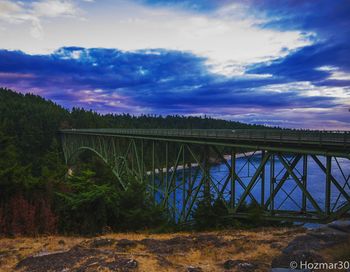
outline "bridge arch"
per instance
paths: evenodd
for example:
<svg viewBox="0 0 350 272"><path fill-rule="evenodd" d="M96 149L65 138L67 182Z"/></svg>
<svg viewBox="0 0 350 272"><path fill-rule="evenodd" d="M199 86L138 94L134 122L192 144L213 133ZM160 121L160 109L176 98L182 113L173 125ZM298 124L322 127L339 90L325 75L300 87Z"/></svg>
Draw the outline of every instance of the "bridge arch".
<svg viewBox="0 0 350 272"><path fill-rule="evenodd" d="M85 151L87 151L93 154L97 157L111 170L113 174L117 179L124 191L127 187L126 183L122 180L118 171L115 166L112 165L110 161L97 150L92 147L86 146L81 146L70 152L66 154L65 155L66 164L69 165L74 162L74 158L75 159L81 154ZM121 156L118 156L118 158L125 159Z"/></svg>

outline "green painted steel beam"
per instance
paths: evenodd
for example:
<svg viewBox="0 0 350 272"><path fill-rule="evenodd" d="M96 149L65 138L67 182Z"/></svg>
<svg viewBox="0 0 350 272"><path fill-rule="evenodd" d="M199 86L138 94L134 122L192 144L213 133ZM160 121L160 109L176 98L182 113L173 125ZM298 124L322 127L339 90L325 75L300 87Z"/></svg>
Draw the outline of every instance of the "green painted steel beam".
<svg viewBox="0 0 350 272"><path fill-rule="evenodd" d="M321 209L314 198L312 196L306 188L305 189L303 185L300 181L291 168L282 156L278 154L279 159L284 166L288 172L290 176L292 176L294 180L302 191L306 195L307 199L311 202L315 209L321 214L322 214L322 210Z"/></svg>
<svg viewBox="0 0 350 272"><path fill-rule="evenodd" d="M326 147L320 148L320 144L314 144L314 147L312 148L306 146L300 147L302 143L301 142L295 143L291 143L295 145L291 147L277 141L277 146L266 145L267 138L262 142L257 144L250 142L247 143L247 138L238 139L210 138L200 139L194 138L175 138L170 135L143 135L135 134L135 135L101 132L93 130L89 133L84 130L60 130L61 133L77 135L84 135L84 134L97 136L102 135L112 137L133 138L162 141L176 142L192 144L198 144L233 147L245 149L260 150L283 152L287 153L298 154L309 154L329 156L345 157L350 158L350 142L347 147L343 145L339 146L339 149L332 150L332 147Z"/></svg>
<svg viewBox="0 0 350 272"><path fill-rule="evenodd" d="M236 207L235 207L233 211L236 212L239 208L244 202L246 198L251 191L254 186L256 181L261 173L261 172L268 160L270 156L270 154L268 153L266 153L259 166L252 178L248 185L246 189L240 198L238 203Z"/></svg>

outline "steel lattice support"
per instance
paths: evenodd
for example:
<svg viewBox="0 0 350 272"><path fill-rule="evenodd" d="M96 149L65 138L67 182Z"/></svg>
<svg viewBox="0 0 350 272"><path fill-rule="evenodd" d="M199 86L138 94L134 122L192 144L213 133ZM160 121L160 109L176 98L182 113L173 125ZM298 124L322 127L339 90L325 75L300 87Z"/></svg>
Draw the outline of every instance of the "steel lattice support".
<svg viewBox="0 0 350 272"><path fill-rule="evenodd" d="M325 155L315 152L301 151L297 147L295 152L291 152L291 147L278 151L276 147L260 149L226 141L218 142L218 139L201 141L167 137L162 138L146 136L96 133L79 133L79 131L61 132L64 155L67 164L74 164L79 154L84 151L92 152L102 160L111 169L122 189L126 189L128 185L128 177L132 176L140 182L147 182L151 194L156 202L164 206L169 211L169 215L175 222L185 222L191 219L192 213L198 201L204 199L210 203L215 199L221 199L233 217L248 217L244 208L251 202L262 210L263 216L269 219L317 222L325 222L349 215L350 208L349 161L346 151L342 157L338 150L334 155L329 152ZM316 168L321 173L318 182L324 185L324 193L321 198L312 191L309 171L310 167Z"/></svg>

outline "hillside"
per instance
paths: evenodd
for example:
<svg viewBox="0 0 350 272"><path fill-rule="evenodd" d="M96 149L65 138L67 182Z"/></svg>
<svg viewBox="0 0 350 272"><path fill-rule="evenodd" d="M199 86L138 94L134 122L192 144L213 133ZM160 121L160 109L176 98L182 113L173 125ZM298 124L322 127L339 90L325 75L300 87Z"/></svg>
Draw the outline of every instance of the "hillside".
<svg viewBox="0 0 350 272"><path fill-rule="evenodd" d="M151 227L145 222L159 222L159 208L147 204L150 200L144 188L134 188L132 192L122 195L116 185L109 169L94 157L87 155L76 164L76 176L67 178L67 168L64 162L57 133L60 128L203 128L211 129L220 128L255 128L260 127L236 122L214 119L207 117L161 116L150 116L146 115L134 116L127 114L120 115L112 114L103 115L92 111L79 108L67 109L38 95L17 93L8 89L0 88L0 234L13 235L23 234L27 235L62 232L92 233L99 232L106 226L116 226L116 228L141 227ZM116 222L126 220L122 210L135 209L135 218L123 223ZM136 223L136 215L144 217L144 226ZM140 196L137 203L131 199L135 193ZM135 205L130 207L130 202Z"/></svg>
<svg viewBox="0 0 350 272"><path fill-rule="evenodd" d="M53 143L56 133L59 128L180 128L224 129L223 128L235 129L244 128L246 129L262 127L232 121L220 120L207 117L161 116L142 115L140 116L110 114L103 115L93 111L80 108L75 108L68 110L53 102L45 99L37 95L17 93L8 89L0 88L0 130L4 136L12 137L14 145L17 147L18 157L23 165L34 162L33 166L35 175L40 176L40 171L42 160L50 147Z"/></svg>

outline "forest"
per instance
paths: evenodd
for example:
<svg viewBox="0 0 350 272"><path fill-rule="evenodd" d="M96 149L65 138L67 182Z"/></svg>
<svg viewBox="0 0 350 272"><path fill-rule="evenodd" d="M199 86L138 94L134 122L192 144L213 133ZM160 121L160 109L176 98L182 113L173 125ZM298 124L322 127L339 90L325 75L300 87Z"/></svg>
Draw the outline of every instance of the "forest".
<svg viewBox="0 0 350 272"><path fill-rule="evenodd" d="M23 94L4 88L0 88L0 235L31 235L55 233L74 234L87 234L100 233L107 230L124 231L153 228L158 228L169 223L161 207L157 206L148 194L146 184L131 186L125 191L120 190L108 168L95 157L84 155L79 161L73 176L67 175L67 166L65 166L57 130L67 128L186 128L221 129L257 128L262 127L230 121L220 120L207 117L163 116L146 115L136 116L128 114L102 114L81 108L66 109L56 103L33 94ZM199 206L197 217L208 207ZM214 203L214 208L223 209L221 203Z"/></svg>

